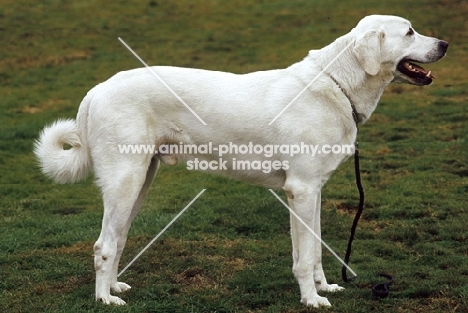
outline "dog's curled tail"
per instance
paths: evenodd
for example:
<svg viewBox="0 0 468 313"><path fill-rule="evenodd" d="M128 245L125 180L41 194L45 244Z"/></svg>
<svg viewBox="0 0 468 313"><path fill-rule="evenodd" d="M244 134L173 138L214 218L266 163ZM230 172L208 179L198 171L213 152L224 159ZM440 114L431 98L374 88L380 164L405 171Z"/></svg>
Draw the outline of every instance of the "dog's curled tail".
<svg viewBox="0 0 468 313"><path fill-rule="evenodd" d="M44 128L40 134L39 138L35 143L34 152L40 164L43 173L50 178L54 179L55 182L63 184L76 182L86 178L91 169L91 164L86 141L81 139L80 132L75 121L71 119L62 119L55 122L51 125Z"/></svg>
<svg viewBox="0 0 468 313"><path fill-rule="evenodd" d="M34 145L34 153L44 174L58 183L74 183L86 178L89 173L92 169L92 162L89 151L87 136L87 118L92 96L90 93L83 99L78 112L76 121L72 119L60 119L43 129Z"/></svg>

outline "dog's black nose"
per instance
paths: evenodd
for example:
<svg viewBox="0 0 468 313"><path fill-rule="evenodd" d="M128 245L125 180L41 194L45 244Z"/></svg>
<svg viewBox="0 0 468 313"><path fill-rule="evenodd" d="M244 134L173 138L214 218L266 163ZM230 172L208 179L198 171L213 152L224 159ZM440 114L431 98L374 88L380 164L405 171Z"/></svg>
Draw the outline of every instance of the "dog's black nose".
<svg viewBox="0 0 468 313"><path fill-rule="evenodd" d="M439 46L439 51L443 52L445 54L448 48L449 44L448 42L441 40L440 40L438 44Z"/></svg>

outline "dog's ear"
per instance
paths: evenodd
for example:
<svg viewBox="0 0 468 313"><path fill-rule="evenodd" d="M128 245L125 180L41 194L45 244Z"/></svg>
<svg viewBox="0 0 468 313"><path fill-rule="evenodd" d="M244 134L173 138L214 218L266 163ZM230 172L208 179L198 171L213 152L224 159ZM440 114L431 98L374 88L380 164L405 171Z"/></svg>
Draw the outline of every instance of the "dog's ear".
<svg viewBox="0 0 468 313"><path fill-rule="evenodd" d="M384 35L379 31L372 30L367 32L362 36L356 39L355 45L353 51L360 64L369 75L375 75L379 72L381 63L381 56L380 51L381 39Z"/></svg>

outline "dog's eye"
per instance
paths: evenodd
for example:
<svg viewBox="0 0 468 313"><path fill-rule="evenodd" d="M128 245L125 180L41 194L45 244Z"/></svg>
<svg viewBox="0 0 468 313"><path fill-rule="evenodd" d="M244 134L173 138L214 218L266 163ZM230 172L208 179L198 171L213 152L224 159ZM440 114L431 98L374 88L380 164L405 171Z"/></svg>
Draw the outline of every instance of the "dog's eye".
<svg viewBox="0 0 468 313"><path fill-rule="evenodd" d="M407 36L412 36L414 34L414 30L411 28L410 27L406 35Z"/></svg>

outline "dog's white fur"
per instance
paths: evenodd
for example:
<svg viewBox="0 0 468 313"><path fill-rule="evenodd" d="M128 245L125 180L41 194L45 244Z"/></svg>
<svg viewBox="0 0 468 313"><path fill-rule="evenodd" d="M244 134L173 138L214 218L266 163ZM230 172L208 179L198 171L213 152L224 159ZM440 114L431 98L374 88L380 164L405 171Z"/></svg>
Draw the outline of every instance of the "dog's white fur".
<svg viewBox="0 0 468 313"><path fill-rule="evenodd" d="M360 21L358 25L348 33L320 50L312 50L305 59L285 69L256 72L242 75L221 72L171 67L153 67L154 71L206 122L206 127L188 110L145 68L121 72L91 90L82 101L76 120L60 120L43 130L35 147L35 152L40 161L44 173L61 183L77 182L93 169L103 193L104 211L101 233L94 247L96 278L96 299L108 304L126 304L123 300L109 293L112 288L116 293L128 290L131 286L117 281L117 270L130 225L141 206L161 161L173 165L179 156L136 154L120 154L117 148L117 144L163 144L167 143L204 144L212 142L213 146L234 142L238 144L286 144L297 143L341 145L354 143L357 131L350 103L354 103L361 123L371 116L385 87L394 80L414 84L419 83L395 69L398 63L405 57L423 63L433 62L444 56L447 47L442 41L410 32L411 25L407 20L392 16L369 16ZM289 169L265 173L261 171L222 171L227 175L247 182L285 190L291 207L316 233L320 235L321 188L335 170L348 156L340 154L316 155L298 154L293 157L282 155L274 156L281 161L288 159ZM318 295L318 291L335 291L344 289L335 284L328 284L321 264L321 244L295 218L291 218L291 230L293 249L293 272L299 283L302 303L312 306L330 306L328 299ZM268 123L350 43L354 43L269 127ZM239 155L239 159L258 160L262 155ZM217 155L196 155L201 159L210 160L217 159ZM62 149L65 143L72 145L71 149Z"/></svg>

